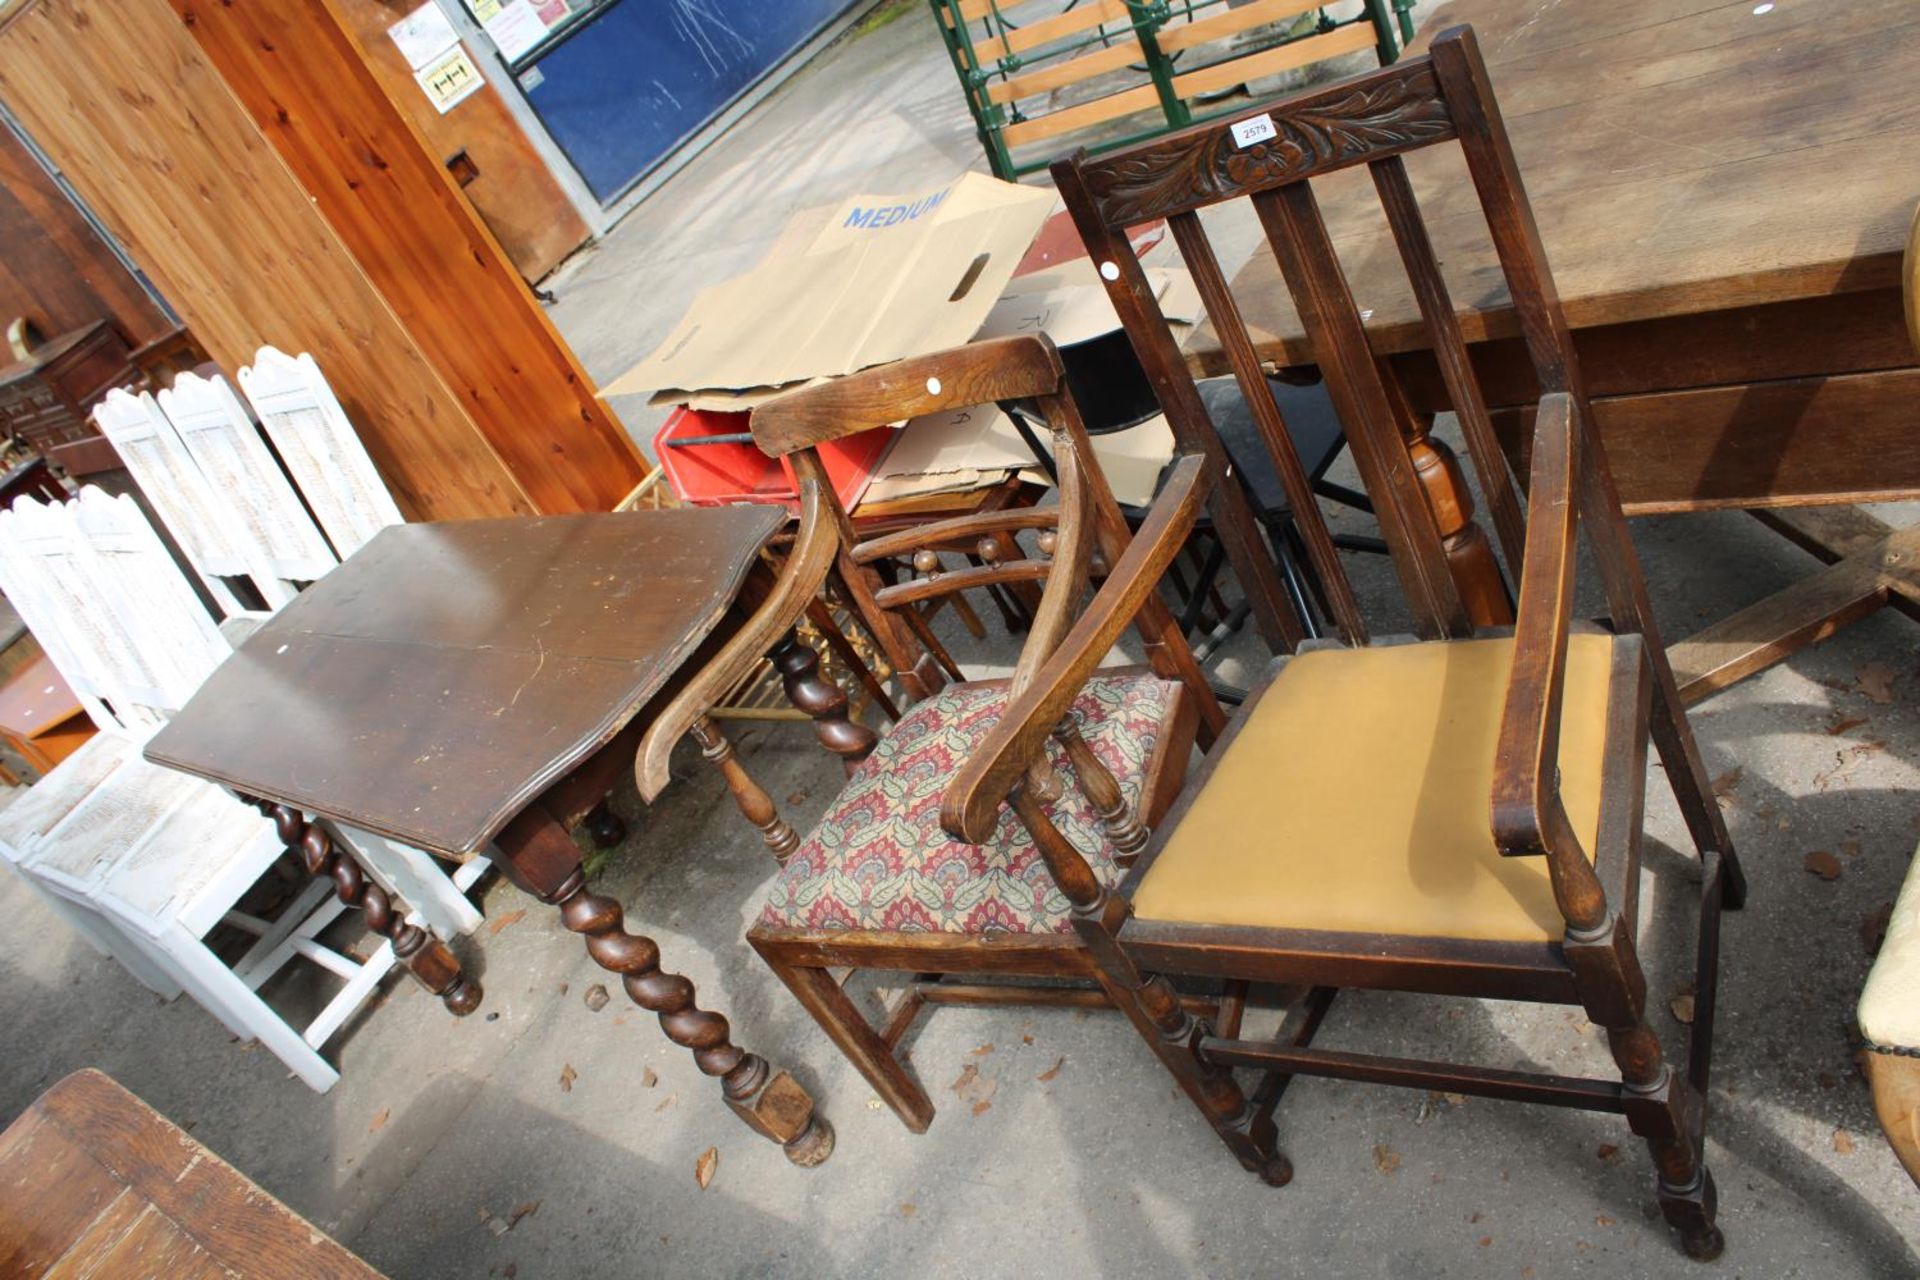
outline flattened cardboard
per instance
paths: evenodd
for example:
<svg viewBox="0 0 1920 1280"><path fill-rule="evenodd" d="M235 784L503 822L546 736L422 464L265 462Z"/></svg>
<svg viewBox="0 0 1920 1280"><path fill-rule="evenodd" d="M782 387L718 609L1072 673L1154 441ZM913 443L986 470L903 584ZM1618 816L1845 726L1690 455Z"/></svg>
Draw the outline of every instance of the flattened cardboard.
<svg viewBox="0 0 1920 1280"><path fill-rule="evenodd" d="M848 372L961 344L974 337L1055 203L1054 193L969 173L942 188L912 196L862 196L846 201L810 231L792 223L766 260L746 274L702 292L677 327L652 355L602 389L604 395L667 391L692 392L771 387Z"/></svg>

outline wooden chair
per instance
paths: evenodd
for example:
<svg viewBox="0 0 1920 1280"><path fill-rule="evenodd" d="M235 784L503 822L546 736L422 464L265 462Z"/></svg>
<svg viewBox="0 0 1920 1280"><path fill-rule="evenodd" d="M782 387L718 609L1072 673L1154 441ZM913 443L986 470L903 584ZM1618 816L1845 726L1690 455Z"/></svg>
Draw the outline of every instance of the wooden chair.
<svg viewBox="0 0 1920 1280"><path fill-rule="evenodd" d="M939 804L947 780L1014 697L1049 675L1058 642L1072 624L1095 563L1116 564L1129 545L1126 525L1097 467L1050 341L1023 336L896 363L788 394L755 409L751 427L763 450L790 459L802 487L802 521L790 557L766 603L705 671L663 711L641 744L637 772L642 797L651 799L666 782L667 752L690 728L783 866L749 940L908 1128L923 1132L934 1112L927 1092L894 1054L917 1014L929 1004L1102 1004L1090 958L1066 924L1067 900L1048 883L1031 840L1010 820L961 845L939 830ZM852 769L847 787L804 841L777 813L705 713L715 696L789 629L834 567L955 542L970 544L990 534L1033 536L1035 554L893 584L875 594L875 608L904 611L927 599L992 582L1046 582L1041 601L1012 679L960 681L915 704L876 744L871 731L840 746ZM1126 587L1149 665L1107 668L1083 683L1049 750L1031 762L1037 787L1058 798L1061 820L1091 850L1100 875L1115 880L1182 779L1195 736L1209 742L1224 719L1169 611L1146 582L1114 577L1109 592ZM825 441L901 418L1026 396L1038 397L1051 431L1059 473L1059 505L979 514L855 543L814 447ZM1204 460L1181 459L1132 546L1171 556L1197 501ZM831 971L840 966L915 974L882 1026L868 1021ZM946 975L1049 979L1048 987L944 981Z"/></svg>
<svg viewBox="0 0 1920 1280"><path fill-rule="evenodd" d="M1527 201L1471 30L1440 34L1429 55L1263 108L1274 136L1242 147L1229 120L1104 158L1062 161L1054 174L1097 261L1117 264L1116 299L1173 416L1202 412L1118 227L1169 217L1243 385L1258 386L1251 347L1195 210L1250 197L1302 314L1426 641L1368 645L1366 626L1278 422L1261 416L1346 641L1276 662L1118 885L1107 884L1027 779L1039 749L1123 626L1131 602L1110 583L972 754L947 791L942 825L963 840L988 836L1010 805L1030 831L1108 988L1242 1164L1278 1185L1293 1173L1277 1146L1273 1107L1291 1075L1320 1075L1621 1113L1654 1156L1660 1205L1689 1256L1708 1259L1723 1247L1704 1148L1721 908L1739 906L1745 886L1674 686ZM1418 295L1465 434L1521 584L1513 633L1473 637L1313 193L1312 179L1357 164L1370 167ZM1493 437L1400 155L1455 139L1462 145L1543 391L1533 425L1527 518ZM1334 990L1345 987L1574 1004L1605 1031L1618 1077L1595 1079L1316 1049L1309 1042ZM1701 858L1697 904L1696 1011L1682 1063L1670 1062L1647 1016L1647 985L1637 950L1641 817L1649 730ZM1207 1027L1181 1008L1168 978L1197 975L1316 988L1270 1043ZM1574 623L1575 531L1583 527L1605 592L1609 625ZM1232 1075L1237 1067L1266 1071L1250 1095Z"/></svg>
<svg viewBox="0 0 1920 1280"><path fill-rule="evenodd" d="M287 851L274 825L215 786L145 763L138 754L146 732L179 707L230 649L132 500L88 488L72 503L49 507L24 499L0 519L0 539L11 548L0 568L8 591L37 602L55 598L49 579L67 583L65 611L41 618L59 651L79 666L103 707L102 748L82 749L0 816L0 846L91 940L165 996L185 990L242 1039L259 1039L316 1091L329 1088L338 1075L318 1050L371 995L396 960L391 939L368 961L360 962L317 942L318 934L347 907L330 879L314 878L270 921L242 909L240 900ZM257 995L260 985L296 957L320 965L344 979L344 985L308 1025L293 1028ZM416 866L381 849L363 863L384 903L398 893L460 932L478 925L479 913L463 900L450 912L443 898L461 894L456 881L440 896L418 883ZM230 967L204 941L221 923L253 935L255 943ZM80 660L73 636L83 636L91 658ZM424 917L413 914L406 925L418 936Z"/></svg>
<svg viewBox="0 0 1920 1280"><path fill-rule="evenodd" d="M224 499L266 561L268 569L282 589L297 590L297 584L319 579L340 560L327 544L226 378L183 373L157 395L157 403L215 494Z"/></svg>
<svg viewBox="0 0 1920 1280"><path fill-rule="evenodd" d="M260 347L253 365L237 370L239 385L337 557L344 560L382 528L405 521L346 414L311 355L289 356L270 346Z"/></svg>

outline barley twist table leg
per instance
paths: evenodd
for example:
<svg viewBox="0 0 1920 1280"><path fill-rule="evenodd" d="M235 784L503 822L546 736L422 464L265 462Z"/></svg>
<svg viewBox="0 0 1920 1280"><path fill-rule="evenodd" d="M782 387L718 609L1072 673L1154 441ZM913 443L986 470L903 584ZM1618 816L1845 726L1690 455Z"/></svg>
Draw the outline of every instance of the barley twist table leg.
<svg viewBox="0 0 1920 1280"><path fill-rule="evenodd" d="M813 1166L825 1161L833 1150L833 1129L815 1113L813 1099L787 1072L773 1070L764 1059L730 1042L731 1028L725 1016L697 1007L694 984L686 977L661 970L659 946L651 939L625 931L623 909L615 899L588 891L583 872L576 871L551 897L566 928L584 937L589 955L601 968L620 975L626 992L635 1004L656 1014L665 1035L674 1043L690 1050L701 1072L720 1079L726 1104L757 1133L782 1144L788 1159L800 1166Z"/></svg>
<svg viewBox="0 0 1920 1280"><path fill-rule="evenodd" d="M452 951L429 931L408 922L384 887L369 881L356 861L334 848L330 837L323 827L306 821L300 810L263 800L248 800L274 822L277 835L312 877L326 876L334 882L336 895L342 902L362 909L368 928L390 940L395 955L427 990L439 996L448 1010L462 1017L477 1009L484 993L480 984L465 975Z"/></svg>

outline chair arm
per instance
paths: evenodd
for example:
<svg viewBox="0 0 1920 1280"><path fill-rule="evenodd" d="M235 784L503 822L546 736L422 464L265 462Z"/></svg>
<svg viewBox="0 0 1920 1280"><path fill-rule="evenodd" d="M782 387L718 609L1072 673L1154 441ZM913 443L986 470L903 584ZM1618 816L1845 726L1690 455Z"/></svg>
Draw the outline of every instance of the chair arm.
<svg viewBox="0 0 1920 1280"><path fill-rule="evenodd" d="M1087 608L1023 691L1012 698L1005 714L950 783L943 800L941 824L953 836L977 844L990 839L1001 805L1070 708L1083 685L1158 586L1161 577L1179 552L1206 500L1209 479L1200 455L1180 457L1147 517Z"/></svg>
<svg viewBox="0 0 1920 1280"><path fill-rule="evenodd" d="M818 478L803 475L799 482L800 519L798 532L770 595L705 668L655 717L642 739L636 755L635 780L641 799L651 803L670 781L669 761L672 748L710 709L713 703L733 689L799 620L825 580L841 543L825 489Z"/></svg>
<svg viewBox="0 0 1920 1280"><path fill-rule="evenodd" d="M1511 668L1496 748L1491 805L1492 835L1503 856L1546 856L1571 835L1558 793L1559 724L1572 613L1575 555L1574 475L1577 455L1572 399L1564 392L1542 397L1537 413L1530 470L1529 509ZM1585 861L1577 846L1571 853Z"/></svg>

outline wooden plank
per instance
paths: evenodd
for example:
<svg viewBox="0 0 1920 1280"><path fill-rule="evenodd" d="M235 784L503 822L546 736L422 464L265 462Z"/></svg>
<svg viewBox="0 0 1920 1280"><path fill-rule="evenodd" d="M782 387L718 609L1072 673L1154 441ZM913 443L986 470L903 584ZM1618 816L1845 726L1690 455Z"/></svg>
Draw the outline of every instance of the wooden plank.
<svg viewBox="0 0 1920 1280"><path fill-rule="evenodd" d="M991 102L1004 103L1048 92L1109 72L1121 69L1144 56L1137 37L1131 34L1110 47L1086 52L1061 63L990 84L987 96Z"/></svg>
<svg viewBox="0 0 1920 1280"><path fill-rule="evenodd" d="M1094 0L1055 16L1006 31L1002 34L971 40L976 53L984 65L998 58L1038 48L1078 33L1116 22L1131 26L1130 16L1125 0Z"/></svg>
<svg viewBox="0 0 1920 1280"><path fill-rule="evenodd" d="M587 226L507 108L499 90L489 82L442 115L419 87L403 53L386 32L407 11L390 0L333 0L337 11L362 46L375 77L420 133L434 158L444 165L463 152L472 163L476 176L461 188L523 276L533 282L546 275L590 236ZM469 56L477 62L481 56L469 48Z"/></svg>
<svg viewBox="0 0 1920 1280"><path fill-rule="evenodd" d="M1825 378L1805 378L1596 399L1592 406L1627 514L1638 515L1700 510L1903 500L1920 496L1920 369L1913 368ZM1525 458L1533 411L1508 409L1493 414L1496 429L1509 453Z"/></svg>
<svg viewBox="0 0 1920 1280"><path fill-rule="evenodd" d="M1155 88L1149 83L1035 119L1009 125L1002 132L1007 145L1012 148L1141 111L1157 109L1160 102Z"/></svg>
<svg viewBox="0 0 1920 1280"><path fill-rule="evenodd" d="M1738 612L1669 647L1668 656L1684 703L1690 706L1737 681L1777 663L1847 625L1880 609L1887 594L1876 568L1863 562L1848 561L1820 570L1788 588Z"/></svg>
<svg viewBox="0 0 1920 1280"><path fill-rule="evenodd" d="M268 1280L375 1280L377 1273L102 1073L83 1069L44 1092L0 1137L0 1183L10 1190L0 1203L0 1275L255 1276Z"/></svg>
<svg viewBox="0 0 1920 1280"><path fill-rule="evenodd" d="M163 0L31 0L0 19L0 95L146 271L211 354L229 371L251 361L260 344L310 351L326 371L400 505L414 518L444 519L534 512L535 507L478 432L461 400L422 358L393 313L242 110Z"/></svg>
<svg viewBox="0 0 1920 1280"><path fill-rule="evenodd" d="M1330 32L1290 42L1256 53L1214 64L1173 78L1174 93L1183 99L1231 88L1247 81L1276 74L1376 46L1377 38L1371 25L1354 23Z"/></svg>
<svg viewBox="0 0 1920 1280"><path fill-rule="evenodd" d="M1910 599L1917 586L1914 567L1920 564L1920 526L1893 532L1869 548L1836 563L1670 647L1669 654L1683 702L1693 704L1739 680L1775 664L1887 604L1891 578L1898 578Z"/></svg>
<svg viewBox="0 0 1920 1280"><path fill-rule="evenodd" d="M459 397L480 433L540 512L608 511L646 474L638 448L594 392L592 381L455 182L385 92L327 0L256 0L243 6L199 0L170 0L179 18L394 313L422 358Z"/></svg>
<svg viewBox="0 0 1920 1280"><path fill-rule="evenodd" d="M1273 22L1283 21L1320 8L1325 0L1256 0L1241 7L1223 10L1187 23L1164 27L1156 36L1161 51L1170 54Z"/></svg>
<svg viewBox="0 0 1920 1280"><path fill-rule="evenodd" d="M1920 13L1906 0L1857 0L1844 6L1780 5L1767 14L1704 0L1638 0L1634 4L1557 5L1538 0L1456 0L1431 18L1427 32L1465 20L1477 27L1570 323L1576 329L1871 289L1899 289L1901 255L1915 198L1907 175L1920 170L1920 110L1906 89L1920 73ZM1461 318L1469 342L1515 331L1470 184L1452 148L1435 148L1407 160L1453 296L1472 309ZM1377 351L1421 349L1425 337L1363 180L1336 174L1323 183L1322 200ZM1266 255L1255 255L1235 280L1265 357L1296 364L1309 358L1298 321ZM1204 331L1193 346L1209 357L1218 344Z"/></svg>
<svg viewBox="0 0 1920 1280"><path fill-rule="evenodd" d="M1757 520L1826 563L1833 563L1868 550L1888 536L1894 527L1870 513L1853 506L1823 506L1798 508L1758 509L1750 512Z"/></svg>

